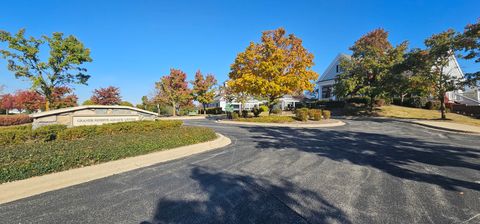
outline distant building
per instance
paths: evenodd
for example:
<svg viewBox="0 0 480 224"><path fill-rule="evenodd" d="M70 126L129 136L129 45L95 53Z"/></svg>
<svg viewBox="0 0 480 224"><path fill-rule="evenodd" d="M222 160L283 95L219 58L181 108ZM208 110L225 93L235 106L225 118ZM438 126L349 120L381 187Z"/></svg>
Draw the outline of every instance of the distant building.
<svg viewBox="0 0 480 224"><path fill-rule="evenodd" d="M213 103L207 104L207 108L218 107L222 108L222 111L225 111L225 108L228 102L233 107L234 111L240 111L241 109L241 103L236 101L227 102L227 101L223 95L217 92L217 94ZM294 97L290 95L286 95L281 98L280 98L278 103L276 107L281 109L282 110L286 110L295 108L297 103L301 101L301 100ZM258 100L252 97L250 97L245 103L243 110L252 110L254 107L267 104L267 101L263 100Z"/></svg>

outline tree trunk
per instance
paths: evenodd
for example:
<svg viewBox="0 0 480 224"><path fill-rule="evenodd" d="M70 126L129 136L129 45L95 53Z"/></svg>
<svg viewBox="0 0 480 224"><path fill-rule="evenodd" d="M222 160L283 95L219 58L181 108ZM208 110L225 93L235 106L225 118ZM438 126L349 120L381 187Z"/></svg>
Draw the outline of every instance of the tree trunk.
<svg viewBox="0 0 480 224"><path fill-rule="evenodd" d="M45 104L45 111L49 111L50 109L50 100L48 99L46 99Z"/></svg>
<svg viewBox="0 0 480 224"><path fill-rule="evenodd" d="M206 105L207 104L203 103L203 109L204 115L208 114L206 112Z"/></svg>
<svg viewBox="0 0 480 224"><path fill-rule="evenodd" d="M159 117L161 114L160 110L160 106L157 102L157 111Z"/></svg>
<svg viewBox="0 0 480 224"><path fill-rule="evenodd" d="M172 108L173 106L172 111L172 116L174 116L175 118L176 114L176 103L174 102L172 102Z"/></svg>
<svg viewBox="0 0 480 224"><path fill-rule="evenodd" d="M373 112L374 106L375 95L373 94L370 95L369 110L371 112Z"/></svg>
<svg viewBox="0 0 480 224"><path fill-rule="evenodd" d="M446 119L445 106L445 94L444 94L439 97L441 102L440 108L441 114L441 118L442 120Z"/></svg>

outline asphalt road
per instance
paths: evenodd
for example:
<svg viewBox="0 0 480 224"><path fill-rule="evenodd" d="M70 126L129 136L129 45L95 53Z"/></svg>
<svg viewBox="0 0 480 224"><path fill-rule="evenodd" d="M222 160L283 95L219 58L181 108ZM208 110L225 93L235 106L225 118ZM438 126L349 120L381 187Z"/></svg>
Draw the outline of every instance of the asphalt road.
<svg viewBox="0 0 480 224"><path fill-rule="evenodd" d="M124 173L9 203L0 205L0 223L261 223L480 223L480 137L442 132L402 122L383 120L345 120L347 126L319 129L274 128L222 125L208 120L192 120L185 123L192 125L210 126L232 139L232 145L205 153Z"/></svg>

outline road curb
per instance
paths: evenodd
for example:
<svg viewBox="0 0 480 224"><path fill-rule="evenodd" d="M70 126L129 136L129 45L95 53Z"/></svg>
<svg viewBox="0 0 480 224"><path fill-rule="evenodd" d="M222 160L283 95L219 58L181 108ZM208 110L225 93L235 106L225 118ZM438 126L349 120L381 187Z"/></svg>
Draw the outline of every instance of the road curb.
<svg viewBox="0 0 480 224"><path fill-rule="evenodd" d="M301 128L314 128L333 127L342 126L347 124L343 122L338 120L331 120L335 122L329 123L314 124L290 123L267 123L253 122L249 122L229 121L219 120L218 123L225 124L246 125L252 126L273 127L280 127Z"/></svg>
<svg viewBox="0 0 480 224"><path fill-rule="evenodd" d="M158 120L191 120L206 119L207 117L208 116L200 115L198 116L178 116L172 117L174 116L168 117L160 117L156 119Z"/></svg>
<svg viewBox="0 0 480 224"><path fill-rule="evenodd" d="M75 185L102 178L129 171L153 165L159 163L173 160L223 147L228 145L232 142L229 138L217 133L218 137L214 140L197 144L184 146L143 155L117 160L90 166L72 169L65 171L30 178L6 183L0 185L0 204L9 202L47 192Z"/></svg>
<svg viewBox="0 0 480 224"><path fill-rule="evenodd" d="M422 123L422 121L407 121L407 122L418 125L426 127L433 129L441 130L444 131L453 132L461 134L467 134L476 135L480 135L480 132L471 131L455 129L454 128L442 127L430 124Z"/></svg>

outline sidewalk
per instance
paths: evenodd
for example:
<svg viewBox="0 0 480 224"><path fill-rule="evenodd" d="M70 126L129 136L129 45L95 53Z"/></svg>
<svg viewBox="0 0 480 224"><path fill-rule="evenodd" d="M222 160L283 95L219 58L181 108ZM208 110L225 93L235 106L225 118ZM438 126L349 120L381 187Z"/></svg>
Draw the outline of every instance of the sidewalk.
<svg viewBox="0 0 480 224"><path fill-rule="evenodd" d="M471 125L462 124L450 122L435 121L421 120L417 120L415 121L411 121L414 123L425 126L435 128L441 129L449 131L462 132L467 133L480 134L480 127Z"/></svg>

